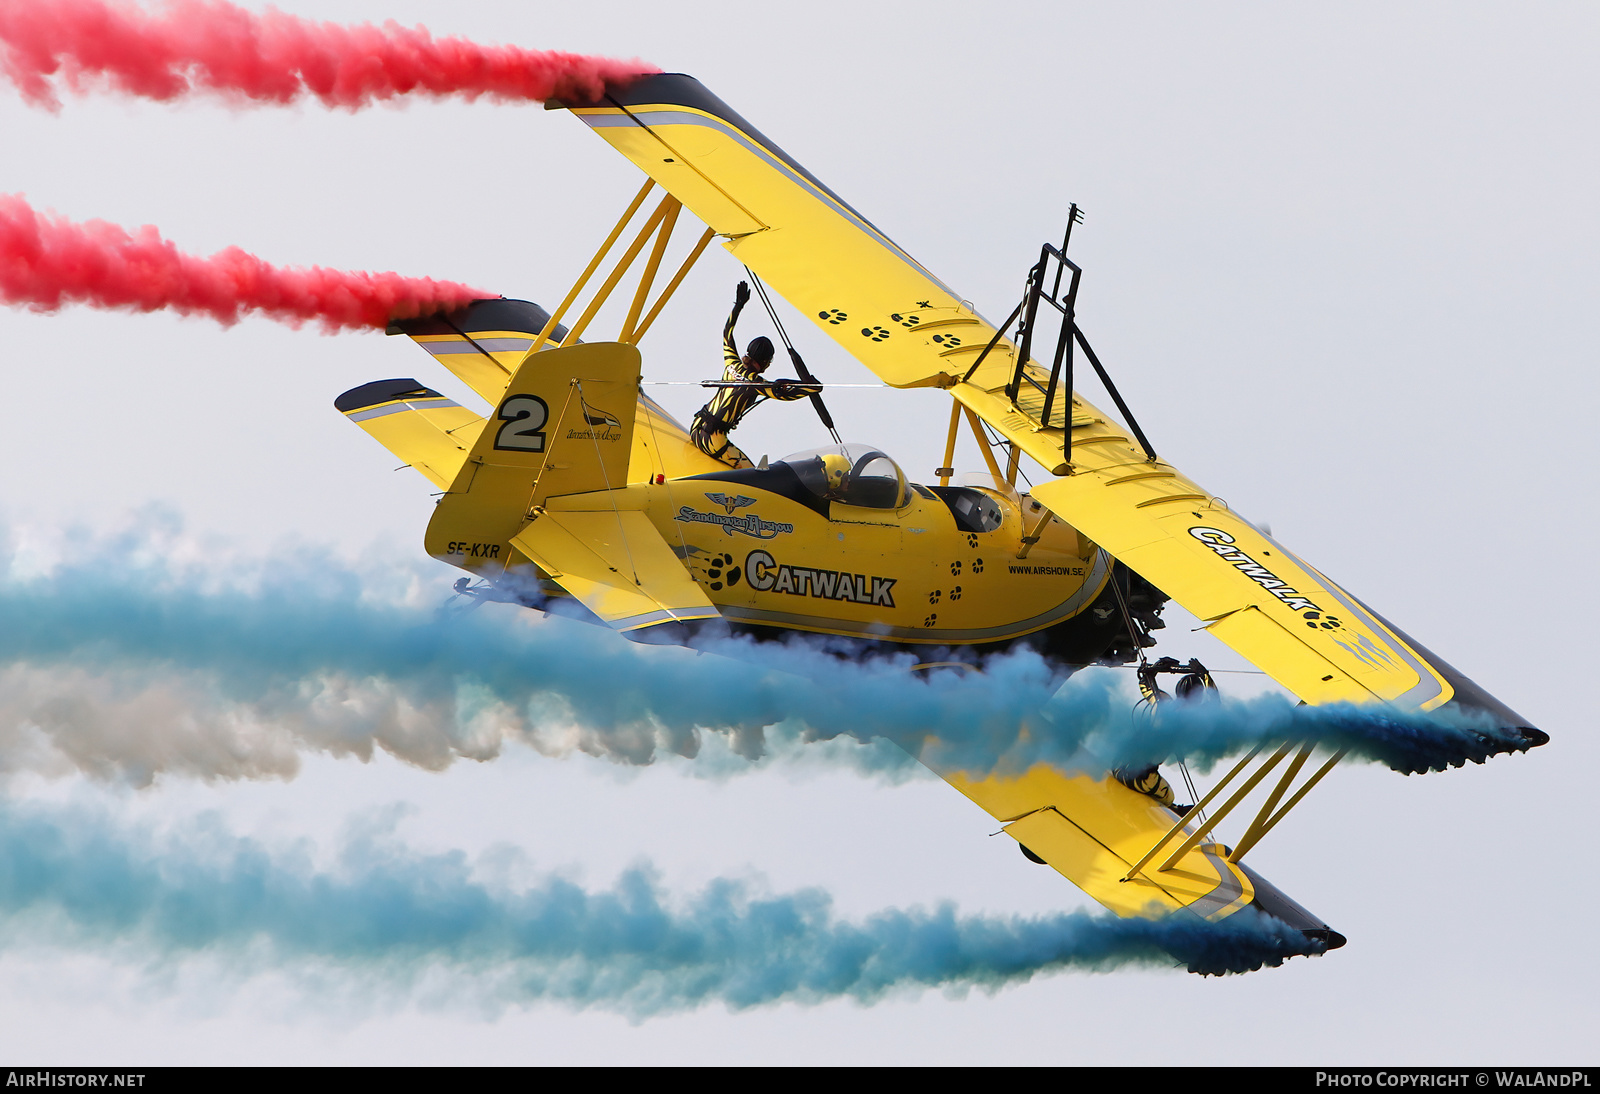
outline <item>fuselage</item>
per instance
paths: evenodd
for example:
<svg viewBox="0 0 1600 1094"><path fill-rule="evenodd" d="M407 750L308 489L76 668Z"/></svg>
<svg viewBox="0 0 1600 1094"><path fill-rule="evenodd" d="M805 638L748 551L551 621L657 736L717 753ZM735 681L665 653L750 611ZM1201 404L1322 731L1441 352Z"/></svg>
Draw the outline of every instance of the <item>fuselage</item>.
<svg viewBox="0 0 1600 1094"><path fill-rule="evenodd" d="M781 461L763 469L726 470L665 482L654 487L662 503L649 506L651 519L728 622L745 629L798 631L917 647L997 646L1028 637L1098 656L1124 628L1120 613L1090 610L1108 591L1110 558L1060 521L1049 521L1024 553L1025 514L1038 521L1038 507L999 480L986 487L930 487L907 483L901 505L875 507L824 499L809 491L789 464Z"/></svg>
<svg viewBox="0 0 1600 1094"><path fill-rule="evenodd" d="M615 504L643 512L732 630L769 639L797 632L829 636L853 646L902 647L924 651L992 651L1023 641L1065 664L1085 664L1131 652L1128 604L1149 627L1161 597L1067 524L1002 479L976 473L960 486L928 486L908 481L895 463L880 452L869 463L881 476L857 475L849 489L829 497L810 472L822 457L782 460L760 468L732 469L695 449L682 425L649 397L638 397L625 503L604 491L552 500L550 504L600 512ZM469 542L456 534L429 541L434 556L484 578L523 598L565 597L568 591L506 543ZM818 452L869 453L865 446L843 446Z"/></svg>

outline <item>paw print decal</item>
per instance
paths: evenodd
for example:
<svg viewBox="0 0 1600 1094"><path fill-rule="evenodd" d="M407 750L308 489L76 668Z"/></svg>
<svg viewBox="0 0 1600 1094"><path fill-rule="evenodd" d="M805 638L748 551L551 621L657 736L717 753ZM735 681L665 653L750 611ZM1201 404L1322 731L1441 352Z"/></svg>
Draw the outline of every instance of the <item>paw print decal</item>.
<svg viewBox="0 0 1600 1094"><path fill-rule="evenodd" d="M915 315L903 316L897 313L890 314L890 319L906 328L913 328L920 323L920 317Z"/></svg>
<svg viewBox="0 0 1600 1094"><path fill-rule="evenodd" d="M960 561L951 562L950 569L952 576L960 576L962 569L962 565Z"/></svg>
<svg viewBox="0 0 1600 1094"><path fill-rule="evenodd" d="M962 591L962 586L957 585L950 591L950 601L956 601L961 599Z"/></svg>
<svg viewBox="0 0 1600 1094"><path fill-rule="evenodd" d="M1336 617L1315 611L1307 611L1302 614L1307 627L1313 629L1334 630L1342 628L1342 622Z"/></svg>
<svg viewBox="0 0 1600 1094"><path fill-rule="evenodd" d="M923 625L926 628L932 627L936 624L937 618L936 613L930 613L925 619Z"/></svg>
<svg viewBox="0 0 1600 1094"><path fill-rule="evenodd" d="M941 598L941 590L933 590L929 595L928 600L930 604L937 604Z"/></svg>
<svg viewBox="0 0 1600 1094"><path fill-rule="evenodd" d="M818 312L818 318L827 322L833 325L839 325L848 320L848 315L843 311L836 309L830 309Z"/></svg>
<svg viewBox="0 0 1600 1094"><path fill-rule="evenodd" d="M738 583L742 575L739 567L732 565L733 556L728 554L713 556L708 565L707 576L710 580L709 586L712 591L719 591L724 588L724 582L730 588Z"/></svg>
<svg viewBox="0 0 1600 1094"><path fill-rule="evenodd" d="M932 341L946 348L952 348L962 345L962 340L958 337L947 334L937 334L932 337Z"/></svg>
<svg viewBox="0 0 1600 1094"><path fill-rule="evenodd" d="M978 544L977 534L971 533L967 533L969 549L975 549Z"/></svg>
<svg viewBox="0 0 1600 1094"><path fill-rule="evenodd" d="M861 331L863 336L875 342L880 342L886 340L889 336L890 332L881 326L863 327Z"/></svg>
<svg viewBox="0 0 1600 1094"><path fill-rule="evenodd" d="M972 566L972 570L975 574L984 572L984 563L983 559L979 558L974 561Z"/></svg>

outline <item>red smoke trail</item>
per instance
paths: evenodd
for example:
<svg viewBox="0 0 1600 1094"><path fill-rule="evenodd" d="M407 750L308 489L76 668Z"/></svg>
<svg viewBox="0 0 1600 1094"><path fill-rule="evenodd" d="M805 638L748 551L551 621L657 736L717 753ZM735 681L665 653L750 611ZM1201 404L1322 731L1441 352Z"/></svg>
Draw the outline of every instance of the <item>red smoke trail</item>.
<svg viewBox="0 0 1600 1094"><path fill-rule="evenodd" d="M461 38L434 39L424 27L317 22L271 10L257 14L218 0L171 0L159 14L104 0L0 0L0 42L4 43L3 71L31 103L56 108L58 83L79 91L101 77L121 92L166 101L203 91L258 103L288 104L312 94L325 104L353 110L404 94L539 101L562 97L598 98L607 82L623 82L658 68L638 62L502 46L482 46Z"/></svg>
<svg viewBox="0 0 1600 1094"><path fill-rule="evenodd" d="M20 195L0 195L0 301L47 313L71 303L146 311L167 308L186 314L205 314L228 326L252 311L295 326L314 319L330 330L384 326L389 321L448 309L491 295L462 284L394 274L276 267L234 246L206 258L184 254L149 225L132 232L103 220L80 223L34 211Z"/></svg>

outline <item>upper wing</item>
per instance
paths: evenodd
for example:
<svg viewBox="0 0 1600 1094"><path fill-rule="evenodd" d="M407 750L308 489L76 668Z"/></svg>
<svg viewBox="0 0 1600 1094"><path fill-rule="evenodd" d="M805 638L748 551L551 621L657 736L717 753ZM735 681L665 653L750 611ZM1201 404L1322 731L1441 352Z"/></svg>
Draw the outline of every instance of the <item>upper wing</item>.
<svg viewBox="0 0 1600 1094"><path fill-rule="evenodd" d="M691 77L670 74L644 78L600 103L571 106L572 112L651 176L726 240L726 248L885 380L900 387L927 384L944 372L964 369L993 330L940 281Z"/></svg>
<svg viewBox="0 0 1600 1094"><path fill-rule="evenodd" d="M1073 396L1069 423L1040 424L1041 400L1025 383L1015 400L1006 394L1018 351L953 291L768 139L689 76L667 74L642 79L596 103L570 105L571 110L721 235L727 249L879 376L894 386L948 386L954 396L1058 477L1034 489L1033 496L1209 624L1209 629L1309 703L1376 698L1423 710L1454 704L1485 711L1505 727L1526 727L1528 723L1247 522L1163 460L1150 460L1123 429L1081 397ZM1024 365L1042 383L1047 373L1031 360ZM1069 428L1073 437L1070 462L1063 451Z"/></svg>
<svg viewBox="0 0 1600 1094"><path fill-rule="evenodd" d="M406 334L489 403L497 404L511 379L549 319L547 311L532 302L502 298L479 300L451 313L398 321L390 325L387 334ZM543 349L555 349L567 332L565 327L556 327Z"/></svg>
<svg viewBox="0 0 1600 1094"><path fill-rule="evenodd" d="M1431 710L1450 700L1456 692L1446 667L1424 656L1330 581L1172 469L1142 461L1083 470L1035 487L1033 495L1208 624L1206 628L1307 702L1389 700L1409 708Z"/></svg>

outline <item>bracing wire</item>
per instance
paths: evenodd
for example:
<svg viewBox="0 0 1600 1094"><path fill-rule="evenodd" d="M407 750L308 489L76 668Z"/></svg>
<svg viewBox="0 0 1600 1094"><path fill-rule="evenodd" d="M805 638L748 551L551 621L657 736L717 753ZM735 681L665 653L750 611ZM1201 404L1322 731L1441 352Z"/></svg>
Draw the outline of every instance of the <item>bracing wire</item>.
<svg viewBox="0 0 1600 1094"><path fill-rule="evenodd" d="M794 365L801 380L811 382L815 379L804 365L803 360L789 338L769 298L764 285L758 276L746 266L746 272L756 288L758 294ZM810 398L822 422L836 444L843 444L842 439L834 426L830 413L826 411L820 394L812 394Z"/></svg>

